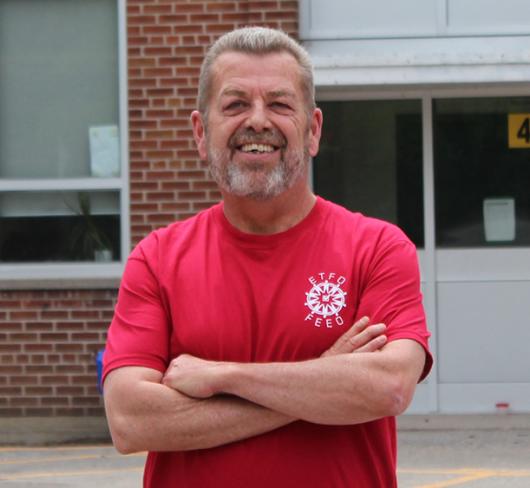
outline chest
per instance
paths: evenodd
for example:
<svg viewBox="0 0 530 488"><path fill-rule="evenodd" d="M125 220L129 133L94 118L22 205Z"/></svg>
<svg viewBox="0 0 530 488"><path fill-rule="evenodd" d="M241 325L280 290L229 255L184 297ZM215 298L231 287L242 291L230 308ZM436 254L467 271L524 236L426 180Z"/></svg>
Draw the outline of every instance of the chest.
<svg viewBox="0 0 530 488"><path fill-rule="evenodd" d="M359 299L360 277L349 254L315 246L307 245L269 250L236 250L225 245L211 246L199 252L190 252L181 258L173 273L172 285L168 287L167 297L171 320L171 356L187 353L210 359L238 361L283 361L300 360L318 357L353 324Z"/></svg>

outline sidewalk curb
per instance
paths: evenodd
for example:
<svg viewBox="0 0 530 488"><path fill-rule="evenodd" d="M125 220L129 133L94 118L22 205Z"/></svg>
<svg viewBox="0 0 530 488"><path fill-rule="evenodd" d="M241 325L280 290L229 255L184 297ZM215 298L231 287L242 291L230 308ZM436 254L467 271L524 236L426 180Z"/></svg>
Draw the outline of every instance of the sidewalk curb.
<svg viewBox="0 0 530 488"><path fill-rule="evenodd" d="M436 415L405 415L398 417L397 422L398 430L405 431L432 430L443 430L447 431L456 430L530 430L530 414L487 414L479 415L475 414L463 415L448 415L438 414Z"/></svg>

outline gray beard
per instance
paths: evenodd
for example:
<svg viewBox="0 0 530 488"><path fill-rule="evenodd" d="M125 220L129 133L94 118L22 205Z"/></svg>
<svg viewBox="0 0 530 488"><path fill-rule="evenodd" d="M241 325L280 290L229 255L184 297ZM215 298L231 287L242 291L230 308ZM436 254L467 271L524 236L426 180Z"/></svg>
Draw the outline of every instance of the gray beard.
<svg viewBox="0 0 530 488"><path fill-rule="evenodd" d="M230 150L215 150L208 147L208 156L210 171L213 178L222 190L236 196L250 198L256 200L269 200L279 195L293 186L297 180L304 175L309 162L309 156L307 148L300 150L288 150L283 153L280 162L274 167L269 169L264 165L257 163L245 163L238 165L232 162L230 155Z"/></svg>

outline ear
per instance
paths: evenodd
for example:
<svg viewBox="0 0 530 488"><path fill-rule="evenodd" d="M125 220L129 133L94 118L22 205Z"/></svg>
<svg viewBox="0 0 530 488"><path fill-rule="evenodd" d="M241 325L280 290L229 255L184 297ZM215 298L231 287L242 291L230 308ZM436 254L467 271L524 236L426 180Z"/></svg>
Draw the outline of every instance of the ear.
<svg viewBox="0 0 530 488"><path fill-rule="evenodd" d="M312 114L310 122L309 131L309 153L311 157L316 156L318 152L321 135L323 120L323 116L322 112L319 108L315 108Z"/></svg>
<svg viewBox="0 0 530 488"><path fill-rule="evenodd" d="M191 120L193 132L194 139L197 146L198 152L201 160L206 161L207 159L206 131L202 116L199 111L194 110L191 115Z"/></svg>

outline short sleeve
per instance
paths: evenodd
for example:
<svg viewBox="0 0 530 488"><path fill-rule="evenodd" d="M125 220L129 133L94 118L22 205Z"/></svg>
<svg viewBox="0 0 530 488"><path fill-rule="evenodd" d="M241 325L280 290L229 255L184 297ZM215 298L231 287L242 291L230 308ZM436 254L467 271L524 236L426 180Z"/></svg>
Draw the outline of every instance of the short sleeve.
<svg viewBox="0 0 530 488"><path fill-rule="evenodd" d="M104 358L103 379L111 370L125 366L141 366L155 369L164 373L168 363L168 315L162 302L157 276L156 261L156 237L148 237L135 248L128 259L119 290L117 303L112 321L109 328Z"/></svg>
<svg viewBox="0 0 530 488"><path fill-rule="evenodd" d="M369 316L372 323L384 323L388 326L386 334L389 341L401 339L409 339L414 340L421 344L426 352L426 363L421 379L425 378L432 367L433 359L428 346L429 333L427 329L425 315L420 288L420 278L415 246L404 237L401 239L381 246L376 253L366 276L356 317Z"/></svg>

